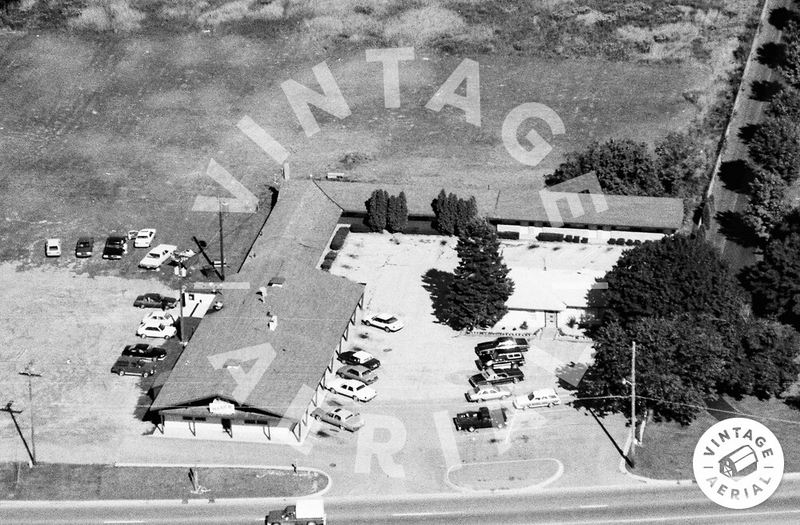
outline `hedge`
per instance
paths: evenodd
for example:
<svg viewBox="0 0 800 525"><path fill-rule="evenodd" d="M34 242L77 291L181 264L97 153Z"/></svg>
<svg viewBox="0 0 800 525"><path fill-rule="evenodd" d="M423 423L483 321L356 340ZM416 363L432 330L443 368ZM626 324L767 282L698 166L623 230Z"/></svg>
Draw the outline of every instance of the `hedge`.
<svg viewBox="0 0 800 525"><path fill-rule="evenodd" d="M559 242L564 239L564 235L560 233L541 232L537 236L537 240L542 241L550 241Z"/></svg>
<svg viewBox="0 0 800 525"><path fill-rule="evenodd" d="M334 261L336 258L338 254L338 252L334 251L330 251L325 255L324 259L327 260Z"/></svg>
<svg viewBox="0 0 800 525"><path fill-rule="evenodd" d="M338 250L342 248L345 240L350 231L349 227L343 227L338 229L333 238L330 244L330 248L333 250Z"/></svg>
<svg viewBox="0 0 800 525"><path fill-rule="evenodd" d="M498 238L503 239L518 240L519 238L519 232L517 231L498 231Z"/></svg>

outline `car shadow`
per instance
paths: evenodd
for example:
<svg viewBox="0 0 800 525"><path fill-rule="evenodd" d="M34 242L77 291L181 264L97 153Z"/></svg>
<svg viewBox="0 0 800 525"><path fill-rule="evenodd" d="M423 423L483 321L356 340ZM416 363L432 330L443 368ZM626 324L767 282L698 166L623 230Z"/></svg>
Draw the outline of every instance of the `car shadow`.
<svg viewBox="0 0 800 525"><path fill-rule="evenodd" d="M448 299L451 287L454 280L454 274L436 269L429 269L422 277L423 287L430 295L433 307L434 315L438 323L446 324L448 320L446 309L448 303Z"/></svg>

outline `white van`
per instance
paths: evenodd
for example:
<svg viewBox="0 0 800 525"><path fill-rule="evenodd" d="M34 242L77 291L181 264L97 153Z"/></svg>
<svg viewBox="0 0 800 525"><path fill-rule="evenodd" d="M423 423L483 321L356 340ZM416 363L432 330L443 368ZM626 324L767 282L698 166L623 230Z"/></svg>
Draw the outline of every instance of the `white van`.
<svg viewBox="0 0 800 525"><path fill-rule="evenodd" d="M561 400L554 390L549 388L545 389L536 390L528 394L516 397L513 402L513 406L517 409L523 409L541 407L550 407L561 404Z"/></svg>

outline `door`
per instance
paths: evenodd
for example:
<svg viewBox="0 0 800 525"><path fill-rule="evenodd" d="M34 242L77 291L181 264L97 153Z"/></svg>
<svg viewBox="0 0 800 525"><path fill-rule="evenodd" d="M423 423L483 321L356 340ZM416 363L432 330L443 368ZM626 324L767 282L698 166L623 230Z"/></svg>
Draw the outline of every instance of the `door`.
<svg viewBox="0 0 800 525"><path fill-rule="evenodd" d="M552 326L550 325L556 326L557 324L557 312L546 312L545 315L545 326Z"/></svg>

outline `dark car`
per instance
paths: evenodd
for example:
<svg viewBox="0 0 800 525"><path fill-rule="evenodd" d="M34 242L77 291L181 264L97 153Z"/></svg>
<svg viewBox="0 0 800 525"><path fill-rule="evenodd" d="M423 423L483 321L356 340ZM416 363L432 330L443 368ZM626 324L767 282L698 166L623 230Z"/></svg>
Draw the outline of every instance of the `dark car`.
<svg viewBox="0 0 800 525"><path fill-rule="evenodd" d="M494 384L494 385L510 383L516 383L524 379L524 374L520 368L512 368L500 370L492 368L486 368L481 373L473 375L470 379L470 385L475 386L485 383Z"/></svg>
<svg viewBox="0 0 800 525"><path fill-rule="evenodd" d="M153 375L156 369L156 365L154 362L130 356L120 356L111 368L111 372L121 376L126 375L138 375L144 377Z"/></svg>
<svg viewBox="0 0 800 525"><path fill-rule="evenodd" d="M526 352L529 348L528 341L524 338L504 337L500 337L490 341L480 343L475 346L475 353L479 356L485 353L496 352Z"/></svg>
<svg viewBox="0 0 800 525"><path fill-rule="evenodd" d="M507 352L493 351L489 352L481 353L475 362L478 369L481 370L491 367L497 369L515 368L525 364L525 358L523 353L519 352Z"/></svg>
<svg viewBox="0 0 800 525"><path fill-rule="evenodd" d="M507 414L505 409L499 409L491 410L487 407L481 407L476 411L469 411L457 414L453 421L457 430L461 431L465 430L469 432L482 428L503 428L506 426Z"/></svg>
<svg viewBox="0 0 800 525"><path fill-rule="evenodd" d="M165 359L167 352L163 348L141 343L140 344L128 345L123 349L122 356L139 358L148 361L160 361Z"/></svg>
<svg viewBox="0 0 800 525"><path fill-rule="evenodd" d="M133 305L134 307L143 308L161 308L168 309L173 308L179 300L173 297L163 296L157 293L147 293L137 297Z"/></svg>
<svg viewBox="0 0 800 525"><path fill-rule="evenodd" d="M76 244L75 253L76 257L81 258L91 257L93 254L94 239L91 237L79 237L79 238Z"/></svg>
<svg viewBox="0 0 800 525"><path fill-rule="evenodd" d="M350 365L360 365L370 370L374 370L380 367L380 361L367 352L360 350L354 351L346 351L339 354L338 358L342 363Z"/></svg>
<svg viewBox="0 0 800 525"><path fill-rule="evenodd" d="M127 252L127 238L120 236L109 236L106 240L102 256L103 259L121 259Z"/></svg>

